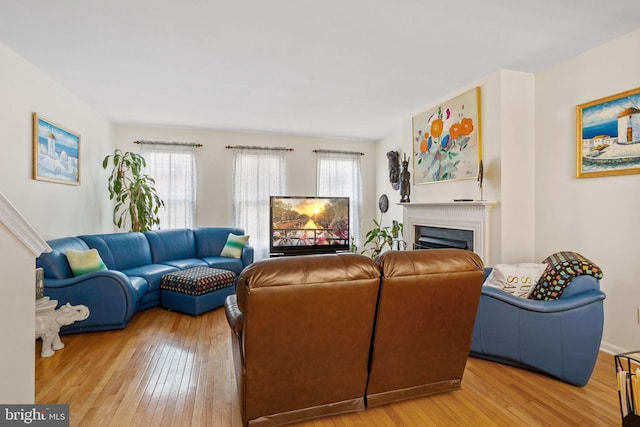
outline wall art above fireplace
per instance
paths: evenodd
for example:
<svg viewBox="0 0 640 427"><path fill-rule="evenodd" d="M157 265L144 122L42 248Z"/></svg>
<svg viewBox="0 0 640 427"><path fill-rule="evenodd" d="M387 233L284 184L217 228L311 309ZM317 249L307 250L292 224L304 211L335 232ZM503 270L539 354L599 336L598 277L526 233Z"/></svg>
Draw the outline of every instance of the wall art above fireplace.
<svg viewBox="0 0 640 427"><path fill-rule="evenodd" d="M416 116L412 120L414 184L423 184L462 179L477 179L479 172L479 163L481 159L480 106L480 88L477 87Z"/></svg>

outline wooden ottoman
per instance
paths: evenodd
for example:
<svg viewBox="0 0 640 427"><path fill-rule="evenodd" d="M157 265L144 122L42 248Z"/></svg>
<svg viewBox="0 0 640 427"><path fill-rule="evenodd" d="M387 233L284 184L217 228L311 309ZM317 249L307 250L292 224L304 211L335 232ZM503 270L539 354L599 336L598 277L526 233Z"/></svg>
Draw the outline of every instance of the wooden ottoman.
<svg viewBox="0 0 640 427"><path fill-rule="evenodd" d="M219 307L223 306L226 297L235 292L236 274L228 270L206 267L194 267L166 274L162 277L160 286L162 307L194 315L198 315Z"/></svg>

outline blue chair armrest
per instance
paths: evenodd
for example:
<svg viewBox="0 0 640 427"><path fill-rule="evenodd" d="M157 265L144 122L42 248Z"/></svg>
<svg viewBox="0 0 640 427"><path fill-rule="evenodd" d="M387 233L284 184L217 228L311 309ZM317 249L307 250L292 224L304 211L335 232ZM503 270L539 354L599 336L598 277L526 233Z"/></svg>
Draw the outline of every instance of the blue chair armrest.
<svg viewBox="0 0 640 427"><path fill-rule="evenodd" d="M545 313L562 312L586 305L596 301L605 299L605 294L598 289L593 289L561 299L550 301L531 300L515 296L493 287L487 286L483 286L482 291L482 295L496 299L518 308L534 312Z"/></svg>

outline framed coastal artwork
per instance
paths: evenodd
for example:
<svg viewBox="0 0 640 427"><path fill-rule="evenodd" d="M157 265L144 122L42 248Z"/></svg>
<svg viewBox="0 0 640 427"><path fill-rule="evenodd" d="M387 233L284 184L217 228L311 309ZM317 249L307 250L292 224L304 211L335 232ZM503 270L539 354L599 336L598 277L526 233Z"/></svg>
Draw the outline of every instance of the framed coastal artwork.
<svg viewBox="0 0 640 427"><path fill-rule="evenodd" d="M640 87L579 105L576 109L576 148L577 178L597 177L617 175L640 174Z"/></svg>
<svg viewBox="0 0 640 427"><path fill-rule="evenodd" d="M479 163L481 159L480 104L480 88L476 87L456 97L413 117L412 122L414 185L426 184L446 181L468 179L477 179L479 171Z"/></svg>
<svg viewBox="0 0 640 427"><path fill-rule="evenodd" d="M33 179L72 185L80 185L80 135L54 122L43 117L37 113L33 113Z"/></svg>

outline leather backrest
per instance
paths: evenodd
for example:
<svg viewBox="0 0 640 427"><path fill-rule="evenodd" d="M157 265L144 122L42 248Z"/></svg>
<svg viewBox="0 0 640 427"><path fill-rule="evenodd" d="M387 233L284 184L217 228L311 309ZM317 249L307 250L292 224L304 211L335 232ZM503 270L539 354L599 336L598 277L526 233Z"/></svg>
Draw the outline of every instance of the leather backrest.
<svg viewBox="0 0 640 427"><path fill-rule="evenodd" d="M167 229L165 230L158 230L148 231L144 233L148 240L151 250L153 263L158 263L169 260L177 260L191 258L196 258L196 244L194 231L190 229Z"/></svg>
<svg viewBox="0 0 640 427"><path fill-rule="evenodd" d="M372 363L367 395L370 403L376 399L391 401L411 397L412 390L418 395L459 388L470 347L473 327L480 296L484 273L482 260L473 252L455 249L433 249L408 251L388 251L375 259L382 272L382 284L373 342ZM405 390L394 397L392 391Z"/></svg>
<svg viewBox="0 0 640 427"><path fill-rule="evenodd" d="M114 233L78 236L91 248L97 249L103 261L108 268L120 271L146 265L153 263L149 243L144 234L140 232L127 232L125 233Z"/></svg>
<svg viewBox="0 0 640 427"><path fill-rule="evenodd" d="M51 252L41 254L36 260L36 267L43 268L45 278L64 279L74 277L67 260L66 255L66 250L71 249L81 251L90 249L83 240L75 237L64 237L47 241L48 245L52 248Z"/></svg>
<svg viewBox="0 0 640 427"><path fill-rule="evenodd" d="M380 280L379 269L371 259L357 254L338 254L275 258L256 262L247 267L240 276L236 291L238 307L244 316L243 335L244 385L242 395L243 415L247 420L337 402L360 399L363 405L368 371L368 362L372 331Z"/></svg>
<svg viewBox="0 0 640 427"><path fill-rule="evenodd" d="M226 243L229 234L241 235L245 234L244 230L239 228L215 227L206 227L204 228L198 228L194 230L196 245L196 254L198 258L211 257L219 256Z"/></svg>

